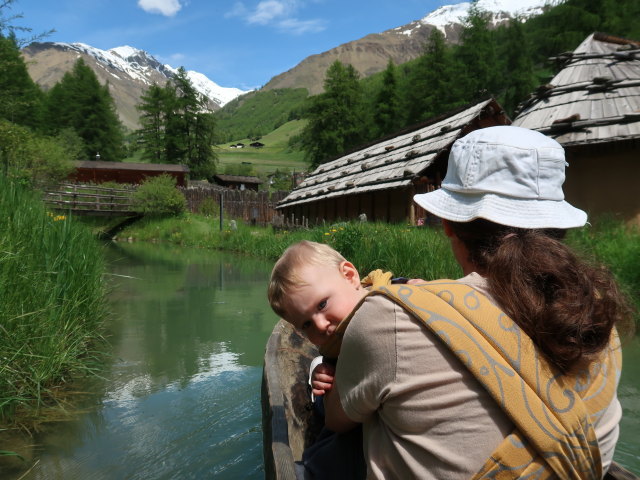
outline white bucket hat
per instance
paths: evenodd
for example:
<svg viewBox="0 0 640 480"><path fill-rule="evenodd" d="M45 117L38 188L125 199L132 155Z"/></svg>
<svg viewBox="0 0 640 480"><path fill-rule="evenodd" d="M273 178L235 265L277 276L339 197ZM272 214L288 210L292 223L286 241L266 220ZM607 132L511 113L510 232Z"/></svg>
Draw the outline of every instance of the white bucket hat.
<svg viewBox="0 0 640 480"><path fill-rule="evenodd" d="M587 214L565 202L562 187L565 177L565 157L563 148L558 142L538 132L514 126L496 126L473 131L454 143L449 156L447 173L439 190L414 196L414 201L429 212L451 221L466 222L480 217L499 224L526 229L549 228L570 228L582 226L587 222Z"/></svg>

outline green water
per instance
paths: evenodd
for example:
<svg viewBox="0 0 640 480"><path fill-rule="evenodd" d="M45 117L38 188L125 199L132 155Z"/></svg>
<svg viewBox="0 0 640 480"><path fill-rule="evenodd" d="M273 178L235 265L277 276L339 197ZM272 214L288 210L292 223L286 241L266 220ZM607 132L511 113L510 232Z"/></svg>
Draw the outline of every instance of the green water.
<svg viewBox="0 0 640 480"><path fill-rule="evenodd" d="M272 264L250 258L208 251L170 249L158 246L131 244L109 250L111 280L113 284L112 309L114 313L109 329L113 357L102 381L94 382L95 395L87 402L86 412L36 437L35 466L23 479L79 479L202 479L206 478L251 479L263 478L260 389L265 344L277 319L266 302L266 284Z"/></svg>
<svg viewBox="0 0 640 480"><path fill-rule="evenodd" d="M84 410L71 420L46 427L32 439L33 455L28 459L36 465L30 470L16 470L0 478L32 480L209 479L263 479L260 388L264 346L277 319L268 306L265 293L271 262L216 252L171 248L145 244L125 244L109 249L113 316L109 322L109 338L114 352L101 379L84 387L91 392L82 406ZM637 339L624 348L625 361L619 394L625 411L615 459L630 469L640 473L640 343Z"/></svg>

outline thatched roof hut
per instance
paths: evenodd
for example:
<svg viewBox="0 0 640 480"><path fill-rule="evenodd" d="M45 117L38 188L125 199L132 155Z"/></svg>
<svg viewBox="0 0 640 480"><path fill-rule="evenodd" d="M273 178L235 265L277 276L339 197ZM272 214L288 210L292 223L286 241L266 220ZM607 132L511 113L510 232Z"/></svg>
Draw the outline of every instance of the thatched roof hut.
<svg viewBox="0 0 640 480"><path fill-rule="evenodd" d="M448 154L451 146L456 139L475 129L511 123L501 107L493 98L460 108L422 124L402 131L321 165L313 172L295 189L279 203L277 208L287 217L308 218L312 223L324 220L353 219L364 213L369 220L396 222L406 221L415 222L417 218L425 217L426 213L413 204L412 198L415 193L421 193L438 188L446 170Z"/></svg>
<svg viewBox="0 0 640 480"><path fill-rule="evenodd" d="M568 200L592 214L613 213L625 219L640 223L640 197L636 192L640 169L638 154L640 143L640 42L594 33L585 39L575 51L562 54L554 59L565 67L547 84L540 87L523 105L513 124L539 131L554 138L565 147L569 164L565 186L565 193Z"/></svg>

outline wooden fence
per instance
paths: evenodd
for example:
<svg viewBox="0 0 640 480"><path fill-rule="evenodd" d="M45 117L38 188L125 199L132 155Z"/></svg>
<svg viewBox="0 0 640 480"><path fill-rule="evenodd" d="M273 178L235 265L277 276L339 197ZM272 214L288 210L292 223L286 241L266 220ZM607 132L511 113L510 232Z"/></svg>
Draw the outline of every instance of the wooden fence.
<svg viewBox="0 0 640 480"><path fill-rule="evenodd" d="M253 225L266 225L271 223L277 214L275 208L277 202L284 198L289 192L274 192L227 189L214 186L209 187L198 187L180 188L186 198L189 211L196 213L207 213L213 215L219 215L221 210L226 218L240 220Z"/></svg>
<svg viewBox="0 0 640 480"><path fill-rule="evenodd" d="M57 190L44 192L44 202L47 207L53 210L64 211L71 211L75 215L116 216L131 216L138 215L134 208L132 200L132 193L136 190L132 188L110 188L93 185L69 184L60 184Z"/></svg>

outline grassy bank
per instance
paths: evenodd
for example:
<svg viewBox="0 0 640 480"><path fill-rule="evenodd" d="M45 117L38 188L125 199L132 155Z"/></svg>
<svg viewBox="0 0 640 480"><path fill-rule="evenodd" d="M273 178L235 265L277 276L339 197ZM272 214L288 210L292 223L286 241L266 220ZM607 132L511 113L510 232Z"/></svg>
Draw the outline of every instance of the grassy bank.
<svg viewBox="0 0 640 480"><path fill-rule="evenodd" d="M291 244L303 239L329 243L355 264L361 272L367 272L375 268L390 270L396 274L408 277L429 279L438 278L457 278L461 272L451 253L448 241L440 229L422 228L372 223L344 223L298 231L274 231L270 228L251 228L240 224L237 231L229 231L227 222L224 230L220 232L218 219L189 214L182 217L156 220L146 219L124 231L120 238L130 237L135 241L166 242L190 247L211 248L245 253L274 260ZM629 294L640 312L640 229L626 227L622 222L601 218L594 226L570 232L566 241L584 255L594 257L609 267Z"/></svg>
<svg viewBox="0 0 640 480"><path fill-rule="evenodd" d="M38 195L16 186L0 176L0 424L27 423L43 409L54 404L61 386L95 367L95 348L100 338L101 324L105 315L102 254L100 247L88 229L64 216L46 212Z"/></svg>
<svg viewBox="0 0 640 480"><path fill-rule="evenodd" d="M220 232L218 219L188 214L180 218L144 219L128 228L119 235L121 241L130 238L134 241L163 242L178 244L188 247L209 248L244 253L274 260L291 244L304 239L330 244L339 251L361 271L366 272L375 268L390 270L399 275L411 277L436 278L460 276L460 272L444 236L439 230L373 223L343 223L307 230L285 231L274 231L270 227L264 228L249 227L239 224L238 229L233 231L228 228L228 222L225 222L225 229Z"/></svg>

